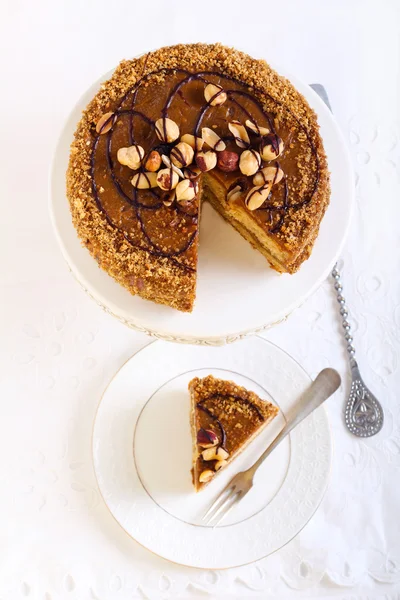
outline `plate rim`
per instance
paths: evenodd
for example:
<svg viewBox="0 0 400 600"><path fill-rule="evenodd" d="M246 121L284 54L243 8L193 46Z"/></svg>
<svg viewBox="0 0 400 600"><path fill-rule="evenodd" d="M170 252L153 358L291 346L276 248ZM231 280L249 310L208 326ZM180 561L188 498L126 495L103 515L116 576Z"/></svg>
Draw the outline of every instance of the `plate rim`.
<svg viewBox="0 0 400 600"><path fill-rule="evenodd" d="M88 86L80 95L64 120L55 144L48 176L48 208L52 227L63 257L69 271L85 292L99 307L125 325L132 329L146 334L150 337L166 341L196 345L215 346L224 345L263 332L287 319L296 309L301 307L323 284L341 253L347 238L353 218L355 205L354 172L351 161L351 155L343 134L332 113L315 91L310 86L278 64L271 62L271 67L278 72L280 76L287 78L296 88L304 86L310 93L318 105L320 110L327 115L334 130L340 141L348 168L348 183L349 217L334 255L333 263L325 268L320 277L309 289L306 294L293 301L289 307L281 312L272 320L259 326L215 335L195 335L182 333L178 334L161 328L155 328L143 323L132 315L115 305L112 299L105 296L81 274L79 268L70 257L67 247L57 223L55 206L56 168L58 159L59 149L62 145L65 128L78 108L80 113L84 98L89 88L98 86L111 76L115 69L110 70ZM143 53L134 57L139 58Z"/></svg>
<svg viewBox="0 0 400 600"><path fill-rule="evenodd" d="M162 555L151 549L135 538L116 517L109 507L101 488L96 468L95 453L95 430L100 407L103 401L104 396L114 380L129 361L150 346L162 340L151 340L136 351L122 363L107 382L100 396L95 412L92 424L90 441L92 462L95 479L100 496L108 512L116 523L125 533L128 537L140 546L155 556L176 565L196 569L200 571L209 570L213 570L224 571L230 569L243 567L257 563L283 549L299 535L312 519L320 507L324 499L330 483L332 475L334 448L334 439L332 433L332 429L326 408L324 404L319 407L325 417L329 435L330 458L324 485L319 501L306 521L295 534L279 547L263 556L238 565L217 567L213 566L208 567L184 564ZM254 337L282 352L298 366L310 382L313 381L312 377L302 365L287 351L268 339L256 334Z"/></svg>

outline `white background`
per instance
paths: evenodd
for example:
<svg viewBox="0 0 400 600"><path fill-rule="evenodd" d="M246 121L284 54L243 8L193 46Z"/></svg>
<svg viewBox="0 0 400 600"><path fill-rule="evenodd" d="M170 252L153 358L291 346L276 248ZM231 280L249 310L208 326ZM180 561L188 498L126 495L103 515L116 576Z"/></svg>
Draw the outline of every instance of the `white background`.
<svg viewBox="0 0 400 600"><path fill-rule="evenodd" d="M156 0L108 2L104 1L2 0L0 26L1 107L0 132L1 271L0 290L1 355L0 366L0 550L0 598L108 600L131 598L222 598L283 597L397 598L400 591L400 408L399 397L400 263L399 36L400 8L398 1L273 2L263 1L163 2ZM327 88L335 115L351 147L357 182L357 201L354 221L343 257L345 294L354 316L355 338L360 366L366 380L385 406L386 425L379 436L362 442L346 434L341 414L346 388L328 406L336 447L331 485L321 508L301 535L281 552L253 566L222 572L203 572L172 565L141 548L118 527L99 497L92 469L90 439L95 410L103 388L123 361L149 341L103 313L83 292L67 271L51 230L47 208L47 176L56 139L69 110L88 85L123 59L166 44L191 41L220 41L282 65L307 82L322 82ZM344 377L347 371L330 280L284 324L265 334L298 359L311 374L328 365L338 368Z"/></svg>

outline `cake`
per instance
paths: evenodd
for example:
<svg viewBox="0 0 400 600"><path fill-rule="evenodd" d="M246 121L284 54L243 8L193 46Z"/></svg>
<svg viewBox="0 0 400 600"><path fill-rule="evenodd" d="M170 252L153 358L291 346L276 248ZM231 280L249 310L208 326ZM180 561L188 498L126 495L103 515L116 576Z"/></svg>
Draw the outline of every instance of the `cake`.
<svg viewBox="0 0 400 600"><path fill-rule="evenodd" d="M275 417L278 413L278 409L270 402L260 399L258 395L230 381L221 380L210 375L204 378L195 378L190 381L189 386L191 401L190 415L193 447L193 464L192 473L193 483L196 491L200 490L206 485L239 454L245 449L248 445Z"/></svg>
<svg viewBox="0 0 400 600"><path fill-rule="evenodd" d="M330 194L327 164L316 116L303 97L288 80L280 76L265 62L219 44L188 44L163 48L131 60L122 61L110 79L106 81L84 111L72 143L67 176L67 192L74 224L81 240L102 268L133 294L184 311L191 311L195 300L201 202L207 201L280 272L294 273L310 255Z"/></svg>

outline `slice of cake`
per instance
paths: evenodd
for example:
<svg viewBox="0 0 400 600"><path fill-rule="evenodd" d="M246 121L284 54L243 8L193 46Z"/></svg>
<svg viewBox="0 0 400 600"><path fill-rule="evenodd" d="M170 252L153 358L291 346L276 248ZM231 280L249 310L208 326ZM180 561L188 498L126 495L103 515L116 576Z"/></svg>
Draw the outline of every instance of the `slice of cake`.
<svg viewBox="0 0 400 600"><path fill-rule="evenodd" d="M262 400L253 392L247 390L231 381L217 379L210 375L202 379L196 377L189 382L189 389L191 396L191 421L193 448L193 464L192 473L194 486L197 492L208 483L240 453L244 450L254 437L258 435L264 428L278 413L278 408L268 401Z"/></svg>

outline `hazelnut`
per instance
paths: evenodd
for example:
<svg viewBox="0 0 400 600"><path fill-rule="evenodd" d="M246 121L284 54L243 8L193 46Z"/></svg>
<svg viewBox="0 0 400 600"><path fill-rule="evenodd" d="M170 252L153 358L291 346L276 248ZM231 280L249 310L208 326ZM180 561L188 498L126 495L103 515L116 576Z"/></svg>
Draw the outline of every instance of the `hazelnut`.
<svg viewBox="0 0 400 600"><path fill-rule="evenodd" d="M202 472L199 477L199 482L202 483L206 483L210 481L214 476L214 472L211 470L208 469L203 471Z"/></svg>
<svg viewBox="0 0 400 600"><path fill-rule="evenodd" d="M170 159L174 165L179 168L184 167L192 163L194 155L194 150L190 145L185 142L180 142L170 151Z"/></svg>
<svg viewBox="0 0 400 600"><path fill-rule="evenodd" d="M268 166L262 169L253 177L253 181L254 185L263 185L268 182L275 184L279 183L282 179L284 174L283 170L277 167Z"/></svg>
<svg viewBox="0 0 400 600"><path fill-rule="evenodd" d="M185 178L190 179L195 179L201 174L201 170L196 166L191 165L190 167L186 167L183 171L184 175Z"/></svg>
<svg viewBox="0 0 400 600"><path fill-rule="evenodd" d="M264 186L253 187L246 196L245 203L247 207L251 212L261 207L267 198L271 190L272 182Z"/></svg>
<svg viewBox="0 0 400 600"><path fill-rule="evenodd" d="M224 448L220 447L218 448L217 449L215 453L216 457L216 458L218 461L223 460L227 460L229 456L229 454Z"/></svg>
<svg viewBox="0 0 400 600"><path fill-rule="evenodd" d="M227 201L232 201L232 202L239 198L242 195L243 191L240 185L237 185L227 192Z"/></svg>
<svg viewBox="0 0 400 600"><path fill-rule="evenodd" d="M196 155L196 163L200 170L204 172L212 170L216 166L217 162L217 156L216 152L212 151L206 152L201 152Z"/></svg>
<svg viewBox="0 0 400 600"><path fill-rule="evenodd" d="M160 168L161 164L161 156L158 151L155 151L155 150L150 152L145 163L145 167L147 171L155 172Z"/></svg>
<svg viewBox="0 0 400 600"><path fill-rule="evenodd" d="M157 174L150 172L140 172L135 174L131 180L131 184L136 188L141 189L147 189L157 187Z"/></svg>
<svg viewBox="0 0 400 600"><path fill-rule="evenodd" d="M214 431L200 428L197 434L197 443L204 448L210 448L218 444L218 437Z"/></svg>
<svg viewBox="0 0 400 600"><path fill-rule="evenodd" d="M172 191L165 195L162 199L164 206L169 207L172 205L175 199L176 195L175 190L172 190Z"/></svg>
<svg viewBox="0 0 400 600"><path fill-rule="evenodd" d="M206 100L211 106L215 106L222 105L227 99L227 94L223 90L221 86L214 84L210 83L205 86L204 95Z"/></svg>
<svg viewBox="0 0 400 600"><path fill-rule="evenodd" d="M169 143L175 141L179 137L180 133L178 125L174 121L166 117L158 119L155 123L155 130L158 137L161 141Z"/></svg>
<svg viewBox="0 0 400 600"><path fill-rule="evenodd" d="M225 150L218 153L217 161L217 165L219 169L225 172L231 172L237 170L239 161L239 156L236 152Z"/></svg>
<svg viewBox="0 0 400 600"><path fill-rule="evenodd" d="M190 201L194 199L197 192L197 183L189 179L182 179L178 184L176 188L176 197L178 202Z"/></svg>
<svg viewBox="0 0 400 600"><path fill-rule="evenodd" d="M145 153L143 148L136 144L129 147L124 147L119 149L117 153L117 158L118 162L122 165L128 166L130 169L135 170L139 168Z"/></svg>
<svg viewBox="0 0 400 600"><path fill-rule="evenodd" d="M116 121L116 117L112 118L114 114L113 112L108 112L101 116L96 125L96 132L99 134L104 134L109 132Z"/></svg>
<svg viewBox="0 0 400 600"><path fill-rule="evenodd" d="M156 180L158 185L161 189L165 191L169 191L176 188L179 181L179 175L172 168L168 168L162 169L156 174Z"/></svg>
<svg viewBox="0 0 400 600"><path fill-rule="evenodd" d="M260 153L262 159L267 161L276 159L282 152L284 148L284 145L282 140L278 135L274 134L269 134L262 138L260 145Z"/></svg>
<svg viewBox="0 0 400 600"><path fill-rule="evenodd" d="M224 151L226 148L226 144L221 139L216 132L209 128L205 127L202 130L202 138L205 143L211 148L215 151Z"/></svg>
<svg viewBox="0 0 400 600"><path fill-rule="evenodd" d="M239 164L239 168L241 172L245 175L250 176L254 175L259 169L261 165L261 159L260 155L257 151L250 149L252 150L244 150L240 157Z"/></svg>
<svg viewBox="0 0 400 600"><path fill-rule="evenodd" d="M211 447L213 448L208 448L204 450L201 454L203 460L208 461L216 460L217 459L215 451L215 448Z"/></svg>
<svg viewBox="0 0 400 600"><path fill-rule="evenodd" d="M162 162L169 168L171 169L171 167L173 171L178 174L179 177L183 179L184 177L183 172L177 166L172 163L170 158L166 155L161 155Z"/></svg>
<svg viewBox="0 0 400 600"><path fill-rule="evenodd" d="M250 144L250 140L247 132L244 126L238 121L233 121L230 123L228 123L228 127L235 139L237 145L241 148L247 148Z"/></svg>
<svg viewBox="0 0 400 600"><path fill-rule="evenodd" d="M181 142L185 142L186 143L194 150L201 151L204 143L204 140L200 137L195 136L191 134L184 134L181 138Z"/></svg>
<svg viewBox="0 0 400 600"><path fill-rule="evenodd" d="M245 123L246 127L258 135L264 136L268 134L269 134L270 130L267 128L259 126L257 123L248 119Z"/></svg>
<svg viewBox="0 0 400 600"><path fill-rule="evenodd" d="M228 463L228 461L224 460L220 460L216 462L214 466L215 471L219 471L221 468L225 467Z"/></svg>

